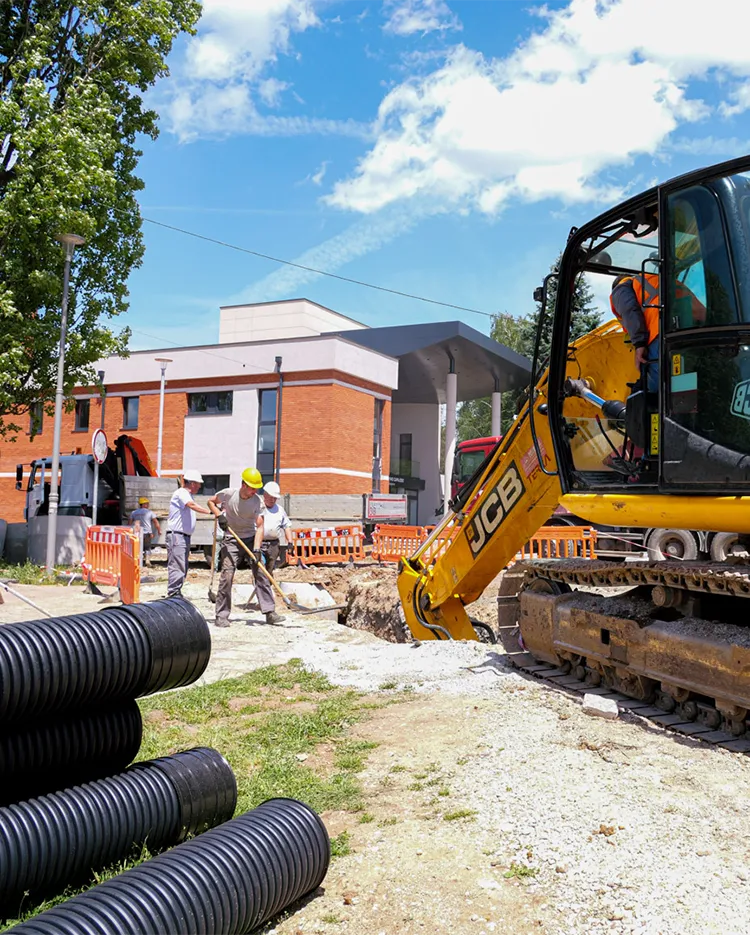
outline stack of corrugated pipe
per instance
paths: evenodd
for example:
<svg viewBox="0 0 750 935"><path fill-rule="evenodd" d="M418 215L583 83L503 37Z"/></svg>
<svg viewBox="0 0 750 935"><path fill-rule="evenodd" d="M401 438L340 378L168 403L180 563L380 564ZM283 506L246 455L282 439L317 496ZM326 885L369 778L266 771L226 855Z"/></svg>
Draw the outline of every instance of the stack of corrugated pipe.
<svg viewBox="0 0 750 935"><path fill-rule="evenodd" d="M19 918L30 905L92 880L98 872L131 858L144 848L159 855L11 928L12 932L51 935L113 935L145 933L249 933L319 886L330 862L330 843L323 822L307 805L292 799L274 799L234 819L238 788L232 770L219 751L201 747L128 766L140 748L142 723L136 698L190 684L203 675L211 652L210 632L202 615L188 601L174 598L84 614L0 626L0 919Z"/></svg>

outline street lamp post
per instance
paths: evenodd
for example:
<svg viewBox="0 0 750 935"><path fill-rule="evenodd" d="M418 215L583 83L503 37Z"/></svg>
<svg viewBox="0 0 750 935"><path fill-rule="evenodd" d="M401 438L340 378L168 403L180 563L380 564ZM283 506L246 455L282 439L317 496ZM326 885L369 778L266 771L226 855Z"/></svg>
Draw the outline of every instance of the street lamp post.
<svg viewBox="0 0 750 935"><path fill-rule="evenodd" d="M164 407L165 385L165 376L168 363L172 362L172 359L163 357L154 359L160 364L161 368L160 400L159 409L158 437L157 452L157 475L161 478L162 464L163 421Z"/></svg>
<svg viewBox="0 0 750 935"><path fill-rule="evenodd" d="M54 419L53 444L48 515L48 529L46 553L46 571L53 574L56 555L57 522L59 499L58 481L62 414L64 399L64 363L67 333L68 299L71 261L76 247L85 244L85 239L79 235L70 233L56 237L65 247L65 259L61 313L60 337Z"/></svg>

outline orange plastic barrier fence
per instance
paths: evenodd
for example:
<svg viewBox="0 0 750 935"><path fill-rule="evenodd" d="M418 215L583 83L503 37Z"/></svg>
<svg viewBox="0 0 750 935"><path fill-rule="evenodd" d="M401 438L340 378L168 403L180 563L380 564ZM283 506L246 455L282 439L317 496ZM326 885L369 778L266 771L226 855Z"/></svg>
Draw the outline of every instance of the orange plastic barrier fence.
<svg viewBox="0 0 750 935"><path fill-rule="evenodd" d="M372 558L382 562L398 562L402 556L410 557L424 541L428 534L424 527L418 526L392 525L377 525L372 536Z"/></svg>
<svg viewBox="0 0 750 935"><path fill-rule="evenodd" d="M363 530L361 526L354 525L345 527L336 527L329 529L319 529L307 528L291 530L292 538L287 555L288 564L303 564L346 563L350 561L361 561L365 559Z"/></svg>
<svg viewBox="0 0 750 935"><path fill-rule="evenodd" d="M551 526L540 528L531 539L517 554L516 559L551 558L596 558L595 548L598 535L593 527L562 527ZM414 554L436 527L395 526L377 526L373 534L372 558L384 562L396 562L402 557ZM422 554L421 559L425 565L431 564L459 533L461 527L455 524L445 528Z"/></svg>
<svg viewBox="0 0 750 935"><path fill-rule="evenodd" d="M131 527L117 526L91 526L87 529L84 558L82 564L82 577L89 583L118 587L135 600L127 600L123 597L123 602L130 603L138 600L140 577L139 562L140 558L138 537ZM131 565L135 561L136 571Z"/></svg>
<svg viewBox="0 0 750 935"><path fill-rule="evenodd" d="M540 528L532 538L519 552L517 558L522 559L574 558L596 559L595 549L597 538L597 531L592 527L563 527L549 526Z"/></svg>
<svg viewBox="0 0 750 935"><path fill-rule="evenodd" d="M140 554L141 548L140 535L131 533L122 537L121 548L120 596L123 603L128 604L138 603L140 599Z"/></svg>

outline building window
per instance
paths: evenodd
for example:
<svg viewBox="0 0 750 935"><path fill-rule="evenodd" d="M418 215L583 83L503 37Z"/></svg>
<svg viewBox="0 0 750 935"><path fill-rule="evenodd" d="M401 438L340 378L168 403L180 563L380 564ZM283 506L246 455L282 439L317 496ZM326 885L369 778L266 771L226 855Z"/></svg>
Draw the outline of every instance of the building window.
<svg viewBox="0 0 750 935"><path fill-rule="evenodd" d="M192 414L232 414L233 395L232 391L224 391L222 392L196 393L188 394L188 412Z"/></svg>
<svg viewBox="0 0 750 935"><path fill-rule="evenodd" d="M203 485L201 489L202 494L208 496L212 496L220 490L230 487L230 475L218 474L213 475L209 474L202 474L203 478Z"/></svg>
<svg viewBox="0 0 750 935"><path fill-rule="evenodd" d="M412 445L412 433L402 433L399 437L399 460L403 466L399 473L411 475Z"/></svg>
<svg viewBox="0 0 750 935"><path fill-rule="evenodd" d="M259 391L259 416L258 439L256 465L262 476L264 483L274 479L275 473L275 458L277 415L277 389Z"/></svg>
<svg viewBox="0 0 750 935"><path fill-rule="evenodd" d="M90 403L90 399L78 399L75 404L75 431L88 431L89 427Z"/></svg>
<svg viewBox="0 0 750 935"><path fill-rule="evenodd" d="M123 429L137 429L139 416L139 397L123 397Z"/></svg>
<svg viewBox="0 0 750 935"><path fill-rule="evenodd" d="M374 403L373 446L372 481L372 486L373 492L379 492L382 472L382 444L383 422L384 400L375 398Z"/></svg>
<svg viewBox="0 0 750 935"><path fill-rule="evenodd" d="M41 400L32 405L29 412L30 418L29 433L32 437L42 433L43 427L44 404Z"/></svg>

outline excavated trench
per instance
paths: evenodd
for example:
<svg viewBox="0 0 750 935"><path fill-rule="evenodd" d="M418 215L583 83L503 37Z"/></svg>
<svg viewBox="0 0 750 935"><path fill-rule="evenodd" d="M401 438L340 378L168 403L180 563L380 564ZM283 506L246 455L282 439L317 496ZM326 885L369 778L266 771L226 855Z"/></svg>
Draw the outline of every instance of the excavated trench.
<svg viewBox="0 0 750 935"><path fill-rule="evenodd" d="M411 642L411 636L404 622L396 584L397 573L396 568L373 564L351 568L343 566L321 566L302 569L294 567L281 570L276 573L280 581L292 582L296 581L320 585L329 593L336 603L346 605L339 613L339 622L348 627L369 632L384 640L391 642Z"/></svg>

